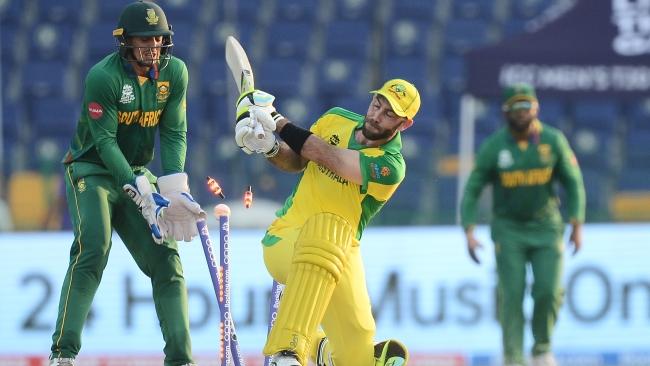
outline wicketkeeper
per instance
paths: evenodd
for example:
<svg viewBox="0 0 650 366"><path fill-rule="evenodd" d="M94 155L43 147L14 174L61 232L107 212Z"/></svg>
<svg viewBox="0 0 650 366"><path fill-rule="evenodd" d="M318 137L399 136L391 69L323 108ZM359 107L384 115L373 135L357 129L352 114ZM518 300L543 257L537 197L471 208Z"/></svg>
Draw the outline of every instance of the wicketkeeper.
<svg viewBox="0 0 650 366"><path fill-rule="evenodd" d="M402 79L392 79L375 91L365 116L340 108L332 108L323 115L307 130L295 125L274 110L272 103L274 98L267 93L256 91L241 95L237 107L236 142L246 153L260 153L282 171L301 173L298 183L262 239L266 267L273 278L285 286L276 321L264 348L264 354L272 356L270 364L274 366L306 366L308 358L320 365L350 365L361 366L406 365L408 354L402 343L392 340L374 344L375 329L360 250L360 241L363 231L373 217L393 194L404 177L405 163L401 153L401 132L410 127L420 106L420 96L414 85ZM265 138L260 140L254 133L255 122L264 126ZM282 141L277 140L274 133L278 134Z"/></svg>
<svg viewBox="0 0 650 366"><path fill-rule="evenodd" d="M187 127L185 106L188 77L187 69L183 61L171 55L172 32L162 9L154 3L139 1L126 6L113 33L119 48L93 66L86 77L82 111L71 146L64 159L67 202L74 230L74 239L70 252L69 266L62 286L57 319L51 346L50 366L72 366L81 346L82 330L109 256L112 232L117 232L139 267L151 280L155 307L165 344L165 366L192 365L188 315L187 292L175 239L190 241L197 233L196 220L205 214L189 193L187 176L184 172ZM153 159L155 134L160 134L160 152L164 176L156 179L145 166ZM156 181L161 193L156 192Z"/></svg>

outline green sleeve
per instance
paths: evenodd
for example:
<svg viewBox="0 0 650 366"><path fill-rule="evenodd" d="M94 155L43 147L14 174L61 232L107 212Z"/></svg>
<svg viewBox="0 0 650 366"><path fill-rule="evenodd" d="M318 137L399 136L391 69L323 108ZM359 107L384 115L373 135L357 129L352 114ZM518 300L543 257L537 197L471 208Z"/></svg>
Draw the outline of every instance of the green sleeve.
<svg viewBox="0 0 650 366"><path fill-rule="evenodd" d="M104 165L120 186L133 181L136 177L118 145L116 136L118 127L117 110L117 102L120 90L114 78L101 69L94 69L86 76L84 98L84 117L88 122L89 129L97 152Z"/></svg>
<svg viewBox="0 0 650 366"><path fill-rule="evenodd" d="M585 192L582 175L574 153L570 147L568 142L563 134L558 134L558 144L557 142L559 158L555 170L555 174L566 191L568 204L568 213L570 221L583 222L585 217Z"/></svg>
<svg viewBox="0 0 650 366"><path fill-rule="evenodd" d="M163 173L165 175L184 171L184 167L187 147L187 142L186 135L187 131L186 108L186 98L188 82L188 72L184 63L179 60L179 64L170 66L176 66L177 70L176 76L172 81L170 95L161 118L160 129L160 148Z"/></svg>
<svg viewBox="0 0 650 366"><path fill-rule="evenodd" d="M405 163L401 155L393 154L379 154L368 153L362 150L359 155L360 157L360 166L362 178L361 192L367 192L371 191L373 196L379 201L385 202L391 197L405 176Z"/></svg>
<svg viewBox="0 0 650 366"><path fill-rule="evenodd" d="M486 142L481 147L476 157L475 165L469 177L464 189L461 204L461 223L464 228L474 225L477 221L478 203L481 193L485 185L490 181L493 168L493 155Z"/></svg>

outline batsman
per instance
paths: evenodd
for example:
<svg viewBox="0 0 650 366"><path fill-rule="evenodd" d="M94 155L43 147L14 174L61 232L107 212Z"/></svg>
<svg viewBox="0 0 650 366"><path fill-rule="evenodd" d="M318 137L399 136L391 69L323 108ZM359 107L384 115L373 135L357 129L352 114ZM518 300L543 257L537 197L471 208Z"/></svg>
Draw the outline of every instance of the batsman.
<svg viewBox="0 0 650 366"><path fill-rule="evenodd" d="M142 272L151 279L153 298L164 341L165 366L193 365L189 328L187 294L176 240L190 241L197 233L196 220L205 214L189 193L187 176L184 172L187 124L185 108L188 74L185 62L171 55L173 33L162 9L156 3L137 1L125 7L113 32L118 48L92 67L86 76L82 110L71 145L64 159L67 201L74 232L68 267L61 291L56 327L53 334L50 366L72 366L81 348L82 331L109 256L113 229L117 232ZM163 176L156 178L145 166L153 160L156 132L159 132Z"/></svg>
<svg viewBox="0 0 650 366"><path fill-rule="evenodd" d="M274 97L261 91L245 92L239 99L237 107L236 142L246 153L262 153L271 163L282 171L300 173L298 183L262 239L265 264L274 279L285 285L275 324L269 334L264 349L264 354L271 357L270 366L306 366L309 359L320 366L347 365L364 366L405 365L409 355L401 342L390 340L374 344L375 329L361 255L360 242L364 229L395 191L405 175L405 163L401 153L401 132L410 127L420 106L420 96L415 86L406 80L392 79L374 92L365 116L340 108L332 108L319 118L308 130L295 125L278 113L273 106ZM254 131L257 123L261 123L265 132L262 140ZM276 140L276 132L282 141Z"/></svg>

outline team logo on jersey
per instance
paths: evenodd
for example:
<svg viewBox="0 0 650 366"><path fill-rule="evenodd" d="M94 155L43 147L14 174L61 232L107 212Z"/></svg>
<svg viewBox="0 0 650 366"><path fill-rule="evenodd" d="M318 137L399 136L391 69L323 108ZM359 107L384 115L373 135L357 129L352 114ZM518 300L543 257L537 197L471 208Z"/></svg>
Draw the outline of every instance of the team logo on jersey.
<svg viewBox="0 0 650 366"><path fill-rule="evenodd" d="M549 163L551 159L551 149L550 145L546 144L540 144L538 147L538 151L540 159L541 162L545 163Z"/></svg>
<svg viewBox="0 0 650 366"><path fill-rule="evenodd" d="M122 90L121 98L120 98L119 102L123 104L126 104L130 103L135 100L135 97L133 87L131 84L124 84Z"/></svg>
<svg viewBox="0 0 650 366"><path fill-rule="evenodd" d="M90 117L91 118L95 120L96 120L102 117L103 113L103 108L99 103L95 102L90 102L88 105L88 113Z"/></svg>
<svg viewBox="0 0 650 366"><path fill-rule="evenodd" d="M77 182L77 188L79 192L79 193L83 193L86 189L86 184L84 178L80 178Z"/></svg>
<svg viewBox="0 0 650 366"><path fill-rule="evenodd" d="M149 8L146 11L147 16L146 16L145 20L147 21L149 25L154 25L158 24L159 18L156 14L154 10L155 9Z"/></svg>
<svg viewBox="0 0 650 366"><path fill-rule="evenodd" d="M370 174L373 179L377 179L381 177L385 177L390 176L391 172L390 168L383 166L381 166L373 162L374 163L370 163Z"/></svg>
<svg viewBox="0 0 650 366"><path fill-rule="evenodd" d="M165 102L168 99L170 90L169 89L169 81L158 81L157 84L157 93L156 97L158 102L161 103Z"/></svg>
<svg viewBox="0 0 650 366"><path fill-rule="evenodd" d="M507 168L513 165L514 164L514 160L510 151L505 149L499 152L498 157L498 161L497 163L499 168Z"/></svg>
<svg viewBox="0 0 650 366"><path fill-rule="evenodd" d="M330 136L329 140L329 144L336 146L340 143L340 139L338 135L334 134Z"/></svg>

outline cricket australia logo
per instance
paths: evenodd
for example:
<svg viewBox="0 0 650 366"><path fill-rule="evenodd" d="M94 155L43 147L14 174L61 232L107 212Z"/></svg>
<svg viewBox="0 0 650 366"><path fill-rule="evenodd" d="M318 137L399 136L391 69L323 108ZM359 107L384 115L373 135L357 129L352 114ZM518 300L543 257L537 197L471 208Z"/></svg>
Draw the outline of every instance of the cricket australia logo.
<svg viewBox="0 0 650 366"><path fill-rule="evenodd" d="M615 52L624 56L633 56L650 53L650 29L647 25L650 21L650 7L646 1L618 0L612 0L612 20L618 31L612 42L612 46Z"/></svg>
<svg viewBox="0 0 650 366"><path fill-rule="evenodd" d="M389 87L390 92L391 92L395 95L398 100L407 95L405 86L401 84L394 84Z"/></svg>
<svg viewBox="0 0 650 366"><path fill-rule="evenodd" d="M126 104L130 103L135 100L135 96L133 90L133 86L129 84L124 84L126 85L123 85L121 97L119 101L122 104Z"/></svg>

